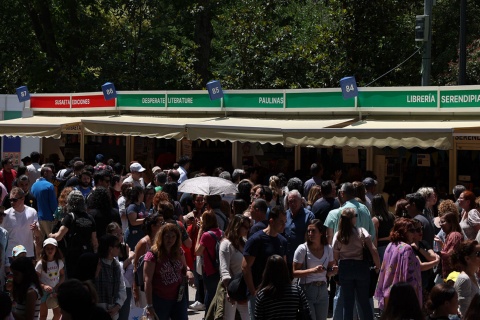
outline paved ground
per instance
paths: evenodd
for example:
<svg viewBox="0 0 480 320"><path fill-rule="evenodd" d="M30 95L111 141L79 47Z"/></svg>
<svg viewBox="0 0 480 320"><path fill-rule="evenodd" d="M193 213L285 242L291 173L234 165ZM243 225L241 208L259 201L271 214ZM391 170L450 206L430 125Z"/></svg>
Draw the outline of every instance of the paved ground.
<svg viewBox="0 0 480 320"><path fill-rule="evenodd" d="M188 316L189 320L201 320L204 316L204 311L198 312L190 310L188 312ZM193 303L194 301L195 293L195 289L191 287L189 287L189 305ZM53 314L51 310L49 310L49 314L47 319L50 320L53 318ZM332 319L330 316L328 319Z"/></svg>

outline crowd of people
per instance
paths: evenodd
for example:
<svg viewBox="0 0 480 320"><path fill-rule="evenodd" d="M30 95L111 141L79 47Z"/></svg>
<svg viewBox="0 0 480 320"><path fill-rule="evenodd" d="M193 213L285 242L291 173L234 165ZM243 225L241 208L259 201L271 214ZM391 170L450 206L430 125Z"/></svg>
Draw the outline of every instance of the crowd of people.
<svg viewBox="0 0 480 320"><path fill-rule="evenodd" d="M260 179L255 168L228 171L217 167L210 175L233 182L238 190L235 194L191 194L178 192L179 185L188 179L205 176L205 172L190 172L191 159L185 155L169 168L154 167L148 175L141 163L134 161L127 167L97 154L94 164L87 164L75 157L65 169L52 161L40 165L41 154L33 151L30 157L22 159L25 165L14 169L12 159L3 159L0 174L0 319L47 319L48 310L52 308L53 319L129 319L131 307L142 307L145 316L154 319L188 319L188 309L204 313L205 319L327 319L330 310L335 320L369 319L474 319L480 308L479 284L477 280L480 264L480 199L460 185L455 187L450 198L441 199L433 187L423 187L392 202L392 195L376 190L376 177L370 173L361 181L346 181L340 170L325 178L321 164L311 164L311 178L305 181L282 173ZM195 302L188 304L188 287L195 288ZM374 309L373 298L380 309Z"/></svg>

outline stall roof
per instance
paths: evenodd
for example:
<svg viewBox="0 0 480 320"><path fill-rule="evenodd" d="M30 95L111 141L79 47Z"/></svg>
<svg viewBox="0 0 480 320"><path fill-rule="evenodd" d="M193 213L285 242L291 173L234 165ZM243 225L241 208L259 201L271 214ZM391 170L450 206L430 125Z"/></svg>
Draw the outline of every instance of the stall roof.
<svg viewBox="0 0 480 320"><path fill-rule="evenodd" d="M202 123L213 118L182 118L164 117L138 116L122 115L120 116L108 116L83 118L82 121L84 127L85 133L90 134L115 135L126 136L135 136L155 138L169 138L179 140L185 137L185 129L187 123Z"/></svg>
<svg viewBox="0 0 480 320"><path fill-rule="evenodd" d="M56 139L60 138L62 130L67 126L81 123L82 118L78 117L58 117L36 116L31 117L0 121L0 136L36 137L56 138Z"/></svg>
<svg viewBox="0 0 480 320"><path fill-rule="evenodd" d="M471 121L400 121L363 120L351 124L343 128L332 129L306 130L299 130L288 132L285 137L286 145L289 146L295 145L321 147L322 146L336 146L341 147L345 146L356 147L376 147L380 148L387 147L397 148L399 147L412 148L417 147L424 148L433 147L438 149L447 150L452 148L453 144L453 132L458 128L467 130L476 128L480 126L480 122Z"/></svg>
<svg viewBox="0 0 480 320"><path fill-rule="evenodd" d="M187 123L188 139L193 140L200 139L205 140L207 139L225 141L253 142L277 144L285 144L284 133L307 128L313 129L322 128L329 128L343 126L353 121L353 119L313 120L307 120L267 119L241 118L218 118L199 123Z"/></svg>

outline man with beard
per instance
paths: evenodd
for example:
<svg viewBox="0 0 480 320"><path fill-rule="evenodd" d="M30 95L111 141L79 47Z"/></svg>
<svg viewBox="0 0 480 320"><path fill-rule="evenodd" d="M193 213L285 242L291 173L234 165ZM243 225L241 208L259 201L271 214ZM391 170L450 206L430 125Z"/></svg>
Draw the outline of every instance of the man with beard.
<svg viewBox="0 0 480 320"><path fill-rule="evenodd" d="M30 187L29 181L29 177L26 175L21 175L17 180L17 184L16 186L21 188L24 191L25 195L25 199L24 203L38 211L37 201L35 197L29 192L29 185ZM4 199L1 205L5 207L5 209L9 209L11 206L9 195L7 195Z"/></svg>
<svg viewBox="0 0 480 320"><path fill-rule="evenodd" d="M90 171L84 170L80 173L78 186L75 187L75 189L81 192L85 199L86 199L92 190L92 186L91 182L92 176Z"/></svg>

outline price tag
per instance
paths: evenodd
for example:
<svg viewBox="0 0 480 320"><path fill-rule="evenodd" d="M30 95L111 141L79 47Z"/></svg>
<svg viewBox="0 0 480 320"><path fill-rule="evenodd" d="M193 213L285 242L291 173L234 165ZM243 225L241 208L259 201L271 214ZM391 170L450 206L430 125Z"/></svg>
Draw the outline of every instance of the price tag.
<svg viewBox="0 0 480 320"><path fill-rule="evenodd" d="M340 80L340 84L342 92L343 98L346 99L352 98L358 96L358 91L356 82L355 77L345 77Z"/></svg>
<svg viewBox="0 0 480 320"><path fill-rule="evenodd" d="M222 98L224 96L223 91L221 86L220 81L216 80L211 80L213 81L208 82L206 86L210 97L210 100L214 100Z"/></svg>
<svg viewBox="0 0 480 320"><path fill-rule="evenodd" d="M106 83L102 85L102 90L104 97L105 100L109 100L117 97L116 89L115 88L114 84L110 82L106 82Z"/></svg>
<svg viewBox="0 0 480 320"><path fill-rule="evenodd" d="M19 102L24 102L30 100L30 94L28 90L27 86L22 86L17 88L16 87L16 92Z"/></svg>

